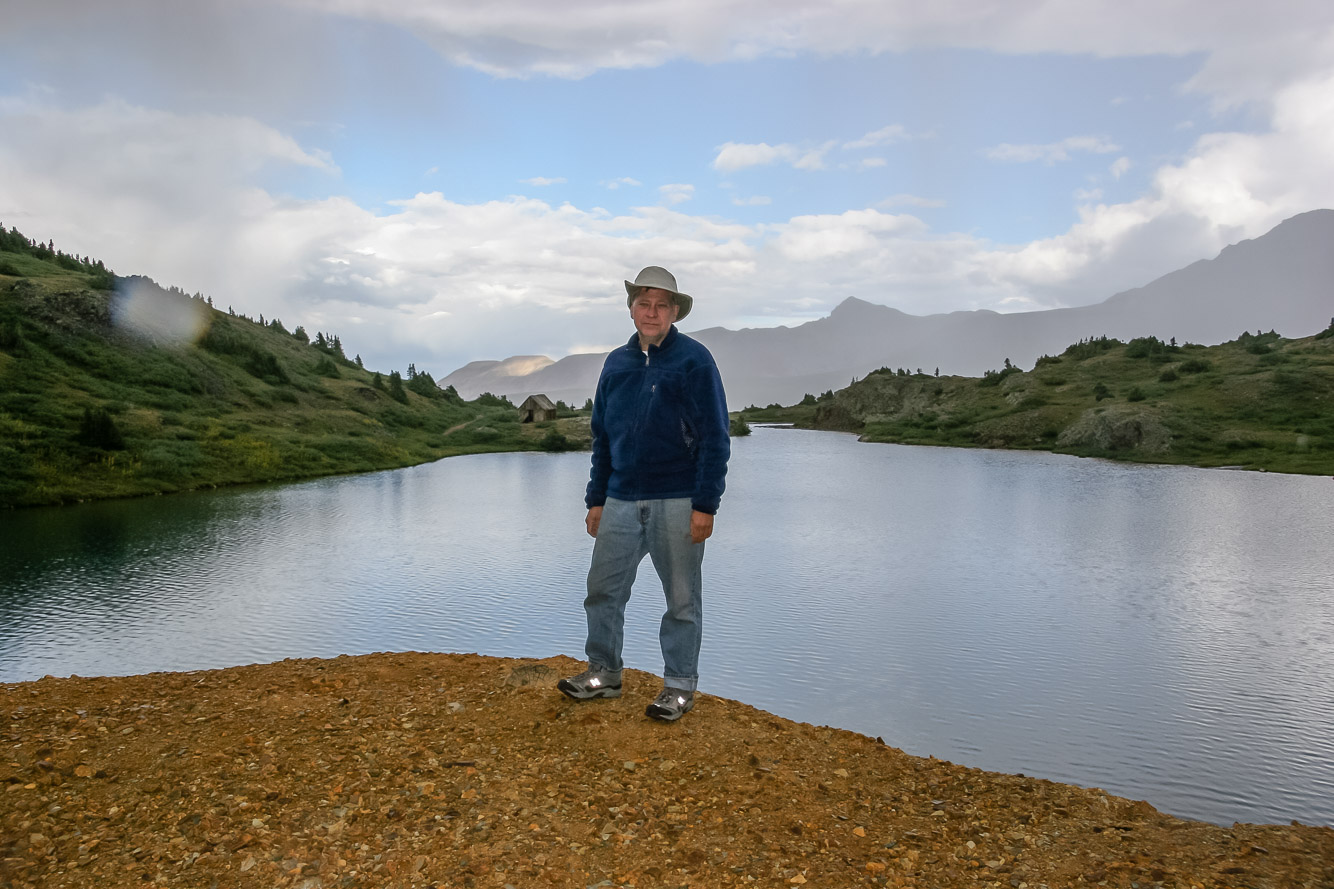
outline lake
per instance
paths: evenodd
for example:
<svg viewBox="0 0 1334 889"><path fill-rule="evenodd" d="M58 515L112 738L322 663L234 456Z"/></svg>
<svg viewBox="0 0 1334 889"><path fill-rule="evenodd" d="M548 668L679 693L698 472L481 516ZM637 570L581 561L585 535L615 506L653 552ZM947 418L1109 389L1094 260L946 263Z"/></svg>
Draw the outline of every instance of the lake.
<svg viewBox="0 0 1334 889"><path fill-rule="evenodd" d="M1334 531L1330 478L1122 464L1047 454L863 444L842 434L758 427L751 437L735 440L727 491L705 562L705 632L700 688L797 720L861 731L914 754L1105 789L1180 816L1210 820L1334 825L1334 587L1328 559ZM583 582L592 543L583 530L587 453L464 456L402 470L274 486L0 513L0 682L54 675L117 675L390 650L455 651L519 657L583 654ZM662 595L647 561L628 609L626 664L660 674L656 635Z"/></svg>

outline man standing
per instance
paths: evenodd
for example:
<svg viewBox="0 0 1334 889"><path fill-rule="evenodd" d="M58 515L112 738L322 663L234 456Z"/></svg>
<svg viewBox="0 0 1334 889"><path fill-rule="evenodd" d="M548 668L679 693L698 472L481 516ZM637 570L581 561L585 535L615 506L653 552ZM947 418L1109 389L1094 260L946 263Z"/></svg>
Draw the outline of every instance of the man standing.
<svg viewBox="0 0 1334 889"><path fill-rule="evenodd" d="M592 467L586 495L588 533L596 539L587 582L587 671L558 683L559 690L577 700L620 696L624 613L639 564L649 555L662 583L667 606L659 629L664 661L664 689L645 711L650 718L673 722L693 708L702 633L701 568L705 541L710 535L723 490L730 445L727 410L720 376L711 354L702 344L679 332L673 323L688 315L694 300L677 289L676 278L663 268L650 265L625 284L636 335L607 357L598 383L592 415Z"/></svg>

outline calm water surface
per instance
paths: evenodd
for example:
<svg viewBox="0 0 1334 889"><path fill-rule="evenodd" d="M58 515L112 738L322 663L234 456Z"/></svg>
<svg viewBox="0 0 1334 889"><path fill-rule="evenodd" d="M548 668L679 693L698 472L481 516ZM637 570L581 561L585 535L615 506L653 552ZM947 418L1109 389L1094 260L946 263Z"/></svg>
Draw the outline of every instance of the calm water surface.
<svg viewBox="0 0 1334 889"><path fill-rule="evenodd" d="M1334 534L1331 479L1105 463L1044 454L867 445L838 434L763 429L735 443L727 493L706 561L706 626L701 688L798 720L855 729L915 754L1101 788L1181 816L1211 820L1334 824L1334 587L1327 557ZM0 514L0 681L209 668L300 657L393 650L468 651L516 657L582 656L582 581L593 542L582 533L587 454L500 454L456 458L405 470L290 485ZM655 636L662 595L647 562L629 609L625 656L630 666L661 672Z"/></svg>

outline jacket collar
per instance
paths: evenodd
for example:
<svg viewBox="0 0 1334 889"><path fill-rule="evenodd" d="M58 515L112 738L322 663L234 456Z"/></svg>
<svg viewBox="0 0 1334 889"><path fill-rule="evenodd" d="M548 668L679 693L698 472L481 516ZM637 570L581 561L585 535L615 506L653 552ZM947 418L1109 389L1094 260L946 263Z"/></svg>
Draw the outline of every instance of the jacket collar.
<svg viewBox="0 0 1334 889"><path fill-rule="evenodd" d="M650 355L670 349L678 337L678 331L674 323L669 328L668 333L661 344L656 346L651 345L649 353ZM638 333L632 334L627 343L626 348L635 353L641 355L645 353L640 349Z"/></svg>

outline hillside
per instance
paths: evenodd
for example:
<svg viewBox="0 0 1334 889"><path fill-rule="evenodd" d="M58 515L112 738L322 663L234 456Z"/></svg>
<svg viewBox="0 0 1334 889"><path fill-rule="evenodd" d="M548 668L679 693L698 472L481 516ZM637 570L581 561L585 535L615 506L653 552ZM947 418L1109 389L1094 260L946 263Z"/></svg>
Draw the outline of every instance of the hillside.
<svg viewBox="0 0 1334 889"><path fill-rule="evenodd" d="M1032 449L1145 462L1179 463L1303 473L1334 474L1334 323L1317 336L1289 340L1274 333L1243 335L1227 343L1209 347L1166 343L1149 336L1124 343L1108 338L1080 341L1057 356L1043 356L1029 373L1010 365L975 378L921 374L883 368L843 389L783 411L746 409L746 420L788 420L805 427L859 432L865 441L913 444Z"/></svg>
<svg viewBox="0 0 1334 889"><path fill-rule="evenodd" d="M30 244L14 231L0 239L0 507L48 504L401 467L462 453L578 446L581 418L561 419L561 434L552 424L520 425L513 404L488 396L467 402L426 375L377 374L344 355L339 337L317 333L313 344L300 327L290 332L277 320L254 320L214 309L203 298L161 288L144 278L115 278L102 265Z"/></svg>

